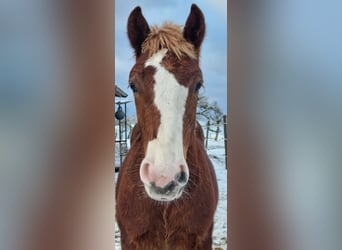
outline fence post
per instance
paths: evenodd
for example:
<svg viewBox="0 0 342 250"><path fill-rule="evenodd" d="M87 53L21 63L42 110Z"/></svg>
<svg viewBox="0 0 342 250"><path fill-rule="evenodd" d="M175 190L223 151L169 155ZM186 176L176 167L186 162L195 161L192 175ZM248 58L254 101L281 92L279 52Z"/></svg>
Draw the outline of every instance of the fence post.
<svg viewBox="0 0 342 250"><path fill-rule="evenodd" d="M209 130L210 123L208 119L207 123L206 138L205 144L206 150L208 148L208 144Z"/></svg>
<svg viewBox="0 0 342 250"><path fill-rule="evenodd" d="M226 169L227 169L228 164L227 161L228 163L227 159L228 161L227 157L228 159L227 154L227 115L224 115L223 118L224 132L224 136L225 152L225 157Z"/></svg>

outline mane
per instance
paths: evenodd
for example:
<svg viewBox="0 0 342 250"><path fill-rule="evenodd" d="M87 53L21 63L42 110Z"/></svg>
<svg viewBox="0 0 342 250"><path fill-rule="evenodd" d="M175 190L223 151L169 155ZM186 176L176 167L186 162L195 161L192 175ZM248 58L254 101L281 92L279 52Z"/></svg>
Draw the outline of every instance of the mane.
<svg viewBox="0 0 342 250"><path fill-rule="evenodd" d="M183 36L182 30L181 26L169 23L165 23L162 27L151 26L151 31L146 39L142 45L142 52L148 52L150 57L162 49L165 48L174 53L179 60L183 56L187 56L194 59L199 59L195 52L194 46L186 40Z"/></svg>

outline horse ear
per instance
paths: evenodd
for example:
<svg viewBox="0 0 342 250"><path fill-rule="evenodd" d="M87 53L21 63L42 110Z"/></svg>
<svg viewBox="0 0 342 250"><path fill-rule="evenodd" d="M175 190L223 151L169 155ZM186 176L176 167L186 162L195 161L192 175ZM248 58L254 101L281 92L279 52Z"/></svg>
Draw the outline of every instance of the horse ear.
<svg viewBox="0 0 342 250"><path fill-rule="evenodd" d="M133 10L129 16L127 25L128 37L131 44L131 45L135 51L136 58L137 57L141 55L141 48L142 44L150 32L149 26L143 15L142 16L141 8L138 6Z"/></svg>
<svg viewBox="0 0 342 250"><path fill-rule="evenodd" d="M186 40L193 44L198 55L205 33L205 23L204 16L202 12L197 5L193 4L192 4L190 13L187 19L185 26L183 30L183 35Z"/></svg>

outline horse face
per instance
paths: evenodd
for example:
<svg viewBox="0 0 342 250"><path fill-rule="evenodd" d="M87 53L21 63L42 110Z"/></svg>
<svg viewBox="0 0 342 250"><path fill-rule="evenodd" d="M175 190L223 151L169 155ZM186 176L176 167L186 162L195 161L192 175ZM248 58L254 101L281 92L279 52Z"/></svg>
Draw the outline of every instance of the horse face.
<svg viewBox="0 0 342 250"><path fill-rule="evenodd" d="M194 136L196 119L197 93L202 84L202 74L199 68L198 60L189 56L178 57L172 49L162 48L150 55L149 51L141 52L141 45L150 31L147 24L138 6L130 15L128 25L128 35L136 55L136 63L131 71L129 83L134 93L139 126L140 126L143 140L144 156L140 166L140 178L149 197L159 201L171 201L180 197L189 178L189 170L186 160L186 156L191 137ZM200 34L204 34L204 30L195 31L193 25L204 28L193 20L192 16L198 17L198 8L192 9L184 30L184 38L187 37L186 30ZM192 36L190 40L193 44L194 53L199 53L199 42ZM189 17L191 21L189 26Z"/></svg>

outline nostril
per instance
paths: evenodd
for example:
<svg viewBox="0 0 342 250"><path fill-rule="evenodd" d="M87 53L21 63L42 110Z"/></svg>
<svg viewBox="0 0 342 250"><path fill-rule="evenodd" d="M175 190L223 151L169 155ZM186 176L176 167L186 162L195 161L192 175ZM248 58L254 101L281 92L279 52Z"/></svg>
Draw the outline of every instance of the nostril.
<svg viewBox="0 0 342 250"><path fill-rule="evenodd" d="M187 182L187 176L185 172L184 171L180 171L182 172L177 173L175 177L175 180L180 183L182 184Z"/></svg>
<svg viewBox="0 0 342 250"><path fill-rule="evenodd" d="M148 163L144 163L142 167L142 173L143 175L148 176L148 172L149 164Z"/></svg>
<svg viewBox="0 0 342 250"><path fill-rule="evenodd" d="M167 192L173 191L176 186L176 183L173 181L172 181L163 189L166 189Z"/></svg>
<svg viewBox="0 0 342 250"><path fill-rule="evenodd" d="M186 172L186 168L182 163L180 166L181 172Z"/></svg>

